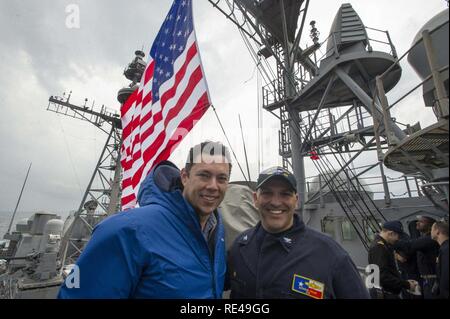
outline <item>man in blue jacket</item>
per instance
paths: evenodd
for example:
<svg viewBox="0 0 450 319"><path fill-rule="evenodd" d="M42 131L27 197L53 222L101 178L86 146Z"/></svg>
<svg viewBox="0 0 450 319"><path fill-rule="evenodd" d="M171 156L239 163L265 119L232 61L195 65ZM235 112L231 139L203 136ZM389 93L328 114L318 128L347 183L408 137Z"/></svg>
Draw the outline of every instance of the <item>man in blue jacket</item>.
<svg viewBox="0 0 450 319"><path fill-rule="evenodd" d="M270 298L319 299L354 298L369 298L368 292L364 285L355 265L345 250L331 238L306 226L295 212L298 200L295 177L289 172L280 167L275 167L262 172L258 178L257 190L254 194L254 202L261 216L261 221L254 227L238 236L231 249L229 257L229 273L231 289L231 298Z"/></svg>
<svg viewBox="0 0 450 319"><path fill-rule="evenodd" d="M231 163L228 150L221 143L205 142L191 148L185 168L180 172L175 165L169 162L162 162L152 170L141 185L138 196L139 208L119 213L108 218L95 227L92 237L77 262L80 277L79 288L63 283L57 298L164 298L169 299L200 298L221 298L226 270L224 232L222 221L217 209L225 194L231 170Z"/></svg>

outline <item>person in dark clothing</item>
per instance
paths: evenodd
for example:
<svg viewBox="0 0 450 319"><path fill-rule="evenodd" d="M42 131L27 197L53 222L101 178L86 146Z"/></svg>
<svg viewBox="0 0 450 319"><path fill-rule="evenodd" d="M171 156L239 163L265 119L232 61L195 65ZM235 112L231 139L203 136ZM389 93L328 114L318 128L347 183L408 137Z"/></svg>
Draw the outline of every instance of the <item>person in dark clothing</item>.
<svg viewBox="0 0 450 319"><path fill-rule="evenodd" d="M400 250L396 250L395 255L397 262L398 268L400 272L402 279L409 280L413 280L419 282L420 280L420 276L417 264L417 258L416 253L409 254L406 252ZM422 296L415 295L410 292L406 289L403 289L401 294L404 299L422 299ZM404 232L401 236L399 241L409 241L410 237Z"/></svg>
<svg viewBox="0 0 450 319"><path fill-rule="evenodd" d="M427 216L418 216L418 220L415 228L420 232L421 236L418 238L410 240L401 240L394 245L394 248L412 256L416 253L417 259L417 265L420 276L419 284L420 282L423 298L428 299L433 299L432 288L436 280L436 259L438 255L439 245L432 239L430 234L432 225L436 221L432 218Z"/></svg>
<svg viewBox="0 0 450 319"><path fill-rule="evenodd" d="M399 240L400 236L403 232L402 225L400 221L390 221L383 224L382 229L376 236L370 247L368 254L368 260L369 264L373 264L379 266L380 276L380 282L381 292L376 287L370 290L372 298L394 299L398 299L402 289L414 290L418 282L411 280L402 279L396 265L394 251L392 245Z"/></svg>
<svg viewBox="0 0 450 319"><path fill-rule="evenodd" d="M237 237L232 246L229 255L229 275L231 287L230 298L268 298L311 299L369 299L369 294L355 265L346 251L331 238L306 226L299 216L295 212L298 200L295 177L288 171L280 167L275 167L262 172L259 176L254 201L262 220L254 227L244 232Z"/></svg>
<svg viewBox="0 0 450 319"><path fill-rule="evenodd" d="M440 299L449 299L449 227L448 223L442 221L438 221L433 224L431 234L432 239L436 241L440 246L439 254L437 262L437 283L436 288L432 291L436 297Z"/></svg>

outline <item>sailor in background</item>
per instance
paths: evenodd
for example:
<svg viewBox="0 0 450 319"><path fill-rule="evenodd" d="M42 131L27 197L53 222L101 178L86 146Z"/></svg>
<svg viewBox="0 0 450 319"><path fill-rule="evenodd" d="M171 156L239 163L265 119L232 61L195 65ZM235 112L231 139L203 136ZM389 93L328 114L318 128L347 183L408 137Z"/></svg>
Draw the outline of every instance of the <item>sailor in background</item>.
<svg viewBox="0 0 450 319"><path fill-rule="evenodd" d="M397 261L397 265L402 278L406 280L413 280L419 282L420 280L420 276L417 264L417 253L408 253L401 250L395 250L395 256ZM416 295L408 291L407 289L403 289L401 293L403 299L421 299L423 298L422 294ZM410 236L404 232L401 237L399 241L407 241L411 240Z"/></svg>
<svg viewBox="0 0 450 319"><path fill-rule="evenodd" d="M440 299L449 299L449 226L447 222L442 221L438 221L433 224L431 234L432 239L436 241L440 246L439 255L437 261L437 279L436 284L433 290L435 296Z"/></svg>
<svg viewBox="0 0 450 319"><path fill-rule="evenodd" d="M426 216L419 216L416 224L416 228L420 233L420 237L415 239L405 240L400 240L394 245L394 249L400 251L404 252L412 258L416 256L418 270L419 272L420 278L419 282L421 287L422 295L424 299L433 299L432 288L436 280L436 260L439 250L439 246L431 237L431 228L436 219Z"/></svg>
<svg viewBox="0 0 450 319"><path fill-rule="evenodd" d="M305 299L369 298L368 291L364 285L356 267L347 252L331 238L306 226L301 219L295 212L298 200L295 177L288 171L280 167L274 167L260 173L254 195L254 202L261 216L261 221L254 227L245 231L237 237L230 250L228 274L230 278L231 290L231 298L282 298Z"/></svg>
<svg viewBox="0 0 450 319"><path fill-rule="evenodd" d="M378 266L380 271L380 282L381 290L377 288L372 288L370 291L372 299L399 299L402 289L407 289L411 291L414 291L418 283L415 281L402 279L395 262L395 253L393 246L399 239L403 232L401 221L389 221L384 223L380 232L375 238L370 247L368 254L368 260L369 264L374 264Z"/></svg>

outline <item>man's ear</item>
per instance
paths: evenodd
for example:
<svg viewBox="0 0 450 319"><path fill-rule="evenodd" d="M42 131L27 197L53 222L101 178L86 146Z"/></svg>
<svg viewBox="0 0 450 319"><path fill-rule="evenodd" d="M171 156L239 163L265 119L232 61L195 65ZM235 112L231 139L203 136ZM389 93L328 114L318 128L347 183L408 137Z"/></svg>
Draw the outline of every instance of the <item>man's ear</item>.
<svg viewBox="0 0 450 319"><path fill-rule="evenodd" d="M184 186L185 186L189 178L189 175L185 168L184 167L181 171L180 176L181 174L181 181L183 185Z"/></svg>
<svg viewBox="0 0 450 319"><path fill-rule="evenodd" d="M300 205L299 206L300 202L299 204L299 197L297 192L295 196L296 196L296 209L299 209Z"/></svg>
<svg viewBox="0 0 450 319"><path fill-rule="evenodd" d="M253 203L256 207L257 197L257 192L253 192Z"/></svg>

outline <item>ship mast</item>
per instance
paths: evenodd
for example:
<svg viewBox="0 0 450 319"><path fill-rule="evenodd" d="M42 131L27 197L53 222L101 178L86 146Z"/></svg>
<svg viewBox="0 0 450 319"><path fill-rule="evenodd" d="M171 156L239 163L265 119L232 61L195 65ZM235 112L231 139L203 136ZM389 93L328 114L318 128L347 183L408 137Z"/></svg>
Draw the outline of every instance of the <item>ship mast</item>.
<svg viewBox="0 0 450 319"><path fill-rule="evenodd" d="M104 218L121 210L121 186L122 170L120 162L120 150L122 139L122 129L120 115L116 112L108 109L103 105L100 110L95 110L95 105L88 107L86 98L83 107L70 103L71 91L67 98L50 96L47 110L91 123L105 133L107 137L103 148L87 187L83 195L79 206L69 227L64 233L61 243L60 253L63 265L71 264L78 258L85 245L89 241L94 226ZM147 65L143 59L146 55L138 49L135 53L135 58L128 65L124 72L125 77L131 81L130 85L119 90L117 98L122 105L136 88ZM112 173L113 177L109 177Z"/></svg>
<svg viewBox="0 0 450 319"><path fill-rule="evenodd" d="M398 83L402 70L398 63L398 55L388 32L367 27L350 4L343 4L336 15L328 37L319 44L319 33L314 20L310 22L310 36L313 42L309 47L301 48L300 44L310 0L209 0L209 2L237 26L259 70L264 82L262 90L263 108L280 120L279 143L279 153L282 158L284 167L292 170L296 177L299 194L299 213L307 221L319 201L322 208L324 194L331 193L367 249L370 242L370 234L379 231L379 222L386 220L383 212L392 210L392 191L383 169L387 163L383 152L407 140L408 136L419 130L418 124L401 129L396 119L391 116L376 80L377 75L384 73L383 86L386 93ZM381 172L384 201L377 205L359 178L375 168ZM310 191L305 172L304 157L310 157L319 174L319 182L315 192ZM354 161L367 151L378 151L378 161L355 169ZM421 196L419 181L425 186L429 178L425 175L417 174L413 176L403 175L411 198L408 182L412 179L416 182L418 195ZM439 189L441 181L430 186Z"/></svg>
<svg viewBox="0 0 450 319"><path fill-rule="evenodd" d="M92 231L96 224L104 218L120 210L120 185L121 173L120 156L121 134L121 121L118 113L108 109L103 105L100 110L96 110L94 103L89 107L87 103L89 99L85 98L85 104L81 106L70 103L71 91L68 96L64 97L50 96L47 110L50 111L91 123L107 135L106 140L92 175L89 181L79 206L74 214L73 219L62 237L60 249L60 256L62 260L62 265L74 263L90 238Z"/></svg>
<svg viewBox="0 0 450 319"><path fill-rule="evenodd" d="M262 56L265 64L272 57L275 61L276 74L271 74L270 68L259 67L266 85L263 91L263 107L273 113L280 121L280 140L279 151L284 167L293 171L296 177L299 196L299 212L303 211L306 200L306 191L304 157L301 153L304 143L299 125L301 121L300 113L290 108L290 101L296 96L299 84L296 78L296 74L300 67L302 75L311 77L318 69L316 64L309 56L318 48L316 44L304 51L299 45L305 23L306 16L310 0L294 1L290 0L268 1L256 1L234 0L213 1L209 2L220 11L238 27L242 35L252 40L255 47L254 60ZM278 111L279 115L273 112Z"/></svg>

